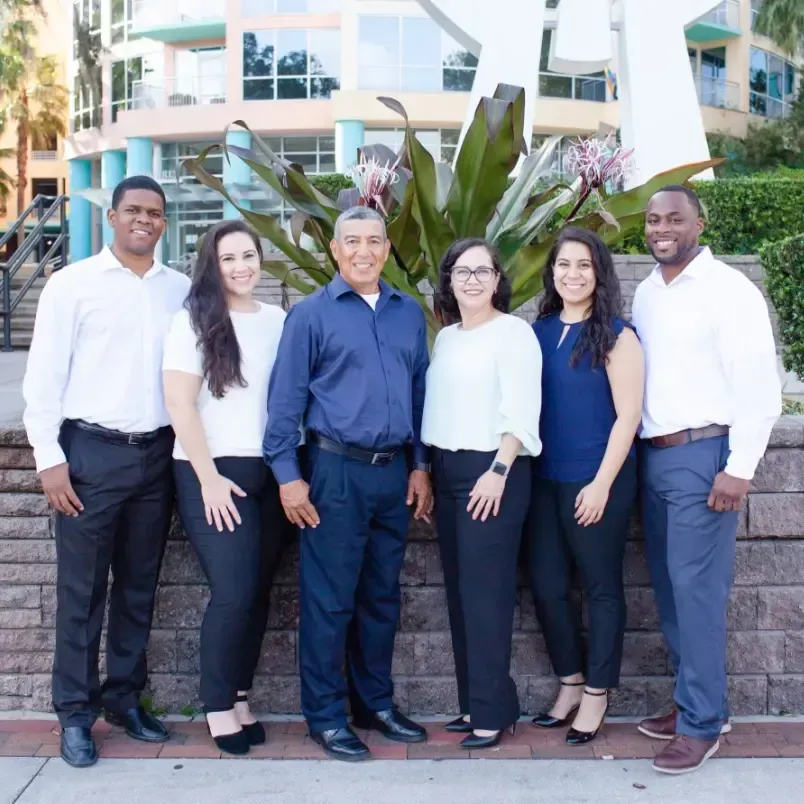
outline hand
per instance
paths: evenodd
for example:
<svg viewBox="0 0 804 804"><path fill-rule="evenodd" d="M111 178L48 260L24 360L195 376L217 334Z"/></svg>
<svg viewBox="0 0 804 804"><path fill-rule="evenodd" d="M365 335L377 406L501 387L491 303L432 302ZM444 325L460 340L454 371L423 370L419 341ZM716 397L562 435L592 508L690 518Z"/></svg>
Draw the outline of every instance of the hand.
<svg viewBox="0 0 804 804"><path fill-rule="evenodd" d="M725 512L739 510L749 490L750 481L734 477L724 472L720 472L716 475L713 486L708 499L708 506L716 512Z"/></svg>
<svg viewBox="0 0 804 804"><path fill-rule="evenodd" d="M280 499L287 518L292 523L302 529L309 525L314 528L320 523L319 515L309 499L309 486L303 479L299 479L279 486Z"/></svg>
<svg viewBox="0 0 804 804"><path fill-rule="evenodd" d="M69 475L69 464L65 462L44 470L40 474L40 480L50 506L57 511L68 516L77 517L84 508L72 487Z"/></svg>
<svg viewBox="0 0 804 804"><path fill-rule="evenodd" d="M202 497L204 504L207 524L212 525L213 521L218 531L222 533L224 524L229 531L234 532L235 524L240 525L242 520L232 499L232 493L243 498L248 495L233 482L217 473L209 482L201 484Z"/></svg>
<svg viewBox="0 0 804 804"><path fill-rule="evenodd" d="M506 481L506 477L488 470L477 481L471 493L467 511L473 512L473 520L480 518L484 523L491 512L495 517L498 513Z"/></svg>
<svg viewBox="0 0 804 804"><path fill-rule="evenodd" d="M596 524L601 520L608 500L609 490L603 484L593 481L581 490L575 499L575 517L579 525L586 526Z"/></svg>
<svg viewBox="0 0 804 804"><path fill-rule="evenodd" d="M410 473L409 480L406 504L410 506L416 503L414 514L414 519L421 519L430 524L433 507L433 499L432 488L429 473L422 470L415 470Z"/></svg>

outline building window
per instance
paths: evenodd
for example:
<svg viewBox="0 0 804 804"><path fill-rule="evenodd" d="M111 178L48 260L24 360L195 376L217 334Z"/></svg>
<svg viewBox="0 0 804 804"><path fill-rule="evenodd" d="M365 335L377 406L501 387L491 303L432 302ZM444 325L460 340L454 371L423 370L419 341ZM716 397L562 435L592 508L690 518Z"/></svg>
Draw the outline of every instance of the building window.
<svg viewBox="0 0 804 804"><path fill-rule="evenodd" d="M32 198L41 195L53 198L59 195L58 178L35 178L31 180Z"/></svg>
<svg viewBox="0 0 804 804"><path fill-rule="evenodd" d="M749 108L751 113L771 118L783 117L788 114L795 99L795 65L775 55L752 47L750 67L750 91Z"/></svg>
<svg viewBox="0 0 804 804"><path fill-rule="evenodd" d="M113 45L122 42L127 41L129 31L133 17L133 0L111 0L110 7L110 40Z"/></svg>
<svg viewBox="0 0 804 804"><path fill-rule="evenodd" d="M73 81L71 103L72 114L71 129L75 132L101 125L102 93L101 69L95 55L101 53L101 0L76 0L73 6L73 69L75 76Z"/></svg>
<svg viewBox="0 0 804 804"><path fill-rule="evenodd" d="M335 139L333 135L311 135L303 136L269 137L263 138L266 144L276 153L283 158L300 165L307 175L332 173L336 172L335 163Z"/></svg>
<svg viewBox="0 0 804 804"><path fill-rule="evenodd" d="M589 75L567 75L551 72L548 68L552 31L546 29L543 34L541 49L539 87L539 95L543 97L561 98L601 102L606 102L606 80L603 72L596 73Z"/></svg>
<svg viewBox="0 0 804 804"><path fill-rule="evenodd" d="M310 99L330 98L332 91L340 88L340 32L336 30L320 29L306 30L279 29L247 32L243 33L243 100Z"/></svg>
<svg viewBox="0 0 804 804"><path fill-rule="evenodd" d="M111 65L111 112L112 122L116 122L120 111L141 107L145 88L159 82L161 78L162 52L115 61Z"/></svg>
<svg viewBox="0 0 804 804"><path fill-rule="evenodd" d="M182 169L183 162L189 159L198 157L205 149L215 143L210 141L208 142L163 142L161 146L161 165L160 180L164 182L177 182L181 184L199 184L198 179L192 174ZM214 151L207 156L204 163L205 171L218 178L223 178L223 154L219 151Z"/></svg>
<svg viewBox="0 0 804 804"><path fill-rule="evenodd" d="M254 17L271 14L323 14L341 11L343 0L242 0L241 7L242 17Z"/></svg>
<svg viewBox="0 0 804 804"><path fill-rule="evenodd" d="M453 163L461 130L455 129L430 130L416 130L415 134L420 143L430 152L436 162ZM393 129L366 129L364 139L365 145L385 145L398 154L404 142L405 130L400 128Z"/></svg>
<svg viewBox="0 0 804 804"><path fill-rule="evenodd" d="M453 91L468 92L472 90L478 59L464 49L429 17L363 16L359 17L358 76L358 88L369 90L428 92Z"/></svg>
<svg viewBox="0 0 804 804"><path fill-rule="evenodd" d="M751 30L754 31L756 26L756 21L758 17L761 10L763 4L763 0L751 0Z"/></svg>

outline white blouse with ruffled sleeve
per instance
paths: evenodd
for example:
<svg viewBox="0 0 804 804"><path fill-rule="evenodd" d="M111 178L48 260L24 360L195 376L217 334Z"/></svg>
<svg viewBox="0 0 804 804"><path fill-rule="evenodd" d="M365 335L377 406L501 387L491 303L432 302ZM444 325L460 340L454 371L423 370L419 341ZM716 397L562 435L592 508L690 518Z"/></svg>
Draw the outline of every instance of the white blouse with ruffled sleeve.
<svg viewBox="0 0 804 804"><path fill-rule="evenodd" d="M445 328L437 335L428 372L422 427L422 441L428 445L450 451L466 450L497 452L503 434L511 434L522 442L521 455L537 456L542 451L539 433L542 357L538 339L529 324L514 315L502 315L474 329L464 330L460 323Z"/></svg>

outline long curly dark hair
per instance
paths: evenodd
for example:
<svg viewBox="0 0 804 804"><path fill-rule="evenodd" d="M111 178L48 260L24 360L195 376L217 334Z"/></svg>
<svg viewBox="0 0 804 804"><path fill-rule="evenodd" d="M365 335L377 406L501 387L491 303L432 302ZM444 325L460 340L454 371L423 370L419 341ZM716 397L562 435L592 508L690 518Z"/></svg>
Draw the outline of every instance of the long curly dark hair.
<svg viewBox="0 0 804 804"><path fill-rule="evenodd" d="M496 290L492 298L492 307L504 313L509 313L512 290L510 281L504 272L500 254L495 246L481 238L464 238L456 241L451 245L441 260L439 267L438 285L435 295L435 303L443 318L443 323L446 325L460 321L460 313L457 301L452 288L452 270L462 255L471 248L482 247L490 254L492 266L499 278Z"/></svg>
<svg viewBox="0 0 804 804"><path fill-rule="evenodd" d="M203 357L203 371L213 397L220 399L224 396L228 388L247 385L242 373L241 352L230 314L221 276L218 255L218 244L225 235L241 232L248 235L253 241L261 263L263 258L263 251L258 235L243 220L226 220L215 225L204 235L196 263L191 286L185 305Z"/></svg>
<svg viewBox="0 0 804 804"><path fill-rule="evenodd" d="M619 281L610 252L601 239L593 232L577 227L565 227L559 234L549 254L544 274L544 295L540 303L538 318L544 318L560 312L563 308L563 301L555 286L554 267L562 247L566 242L576 242L587 246L591 254L596 282L589 315L580 331L577 342L570 356L570 365L575 366L585 354L590 354L592 367L607 364L609 354L616 344L617 336L613 328L613 320L622 314L623 306Z"/></svg>

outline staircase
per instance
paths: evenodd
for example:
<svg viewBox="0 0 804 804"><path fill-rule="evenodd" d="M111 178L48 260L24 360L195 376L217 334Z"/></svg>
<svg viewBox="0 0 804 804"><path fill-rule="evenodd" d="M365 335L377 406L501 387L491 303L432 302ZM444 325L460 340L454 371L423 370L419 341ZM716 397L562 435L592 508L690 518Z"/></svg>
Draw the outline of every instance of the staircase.
<svg viewBox="0 0 804 804"><path fill-rule="evenodd" d="M66 217L67 196L63 195L56 197L37 196L19 218L0 239L0 350L11 351L16 348L24 349L30 346L37 305L41 291L48 276L66 264L68 251L68 233ZM21 247L12 251L19 235L29 220L36 223L26 236ZM57 232L46 232L47 223L59 223Z"/></svg>

